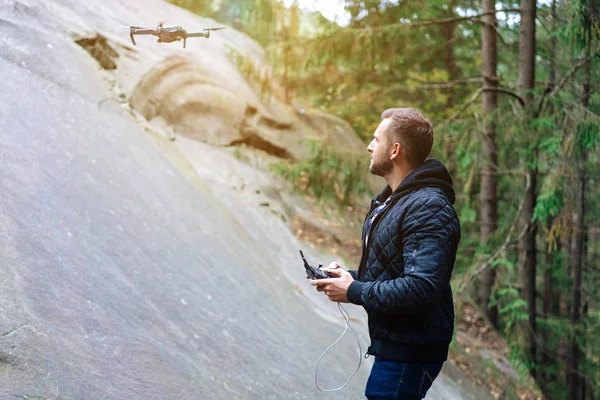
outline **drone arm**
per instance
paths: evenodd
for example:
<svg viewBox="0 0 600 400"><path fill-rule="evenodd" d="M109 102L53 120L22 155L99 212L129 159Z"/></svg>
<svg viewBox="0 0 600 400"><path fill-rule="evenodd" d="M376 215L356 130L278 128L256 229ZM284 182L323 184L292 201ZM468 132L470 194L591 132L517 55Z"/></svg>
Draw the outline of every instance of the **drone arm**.
<svg viewBox="0 0 600 400"><path fill-rule="evenodd" d="M203 37L208 38L209 36L209 32L194 32L190 33L186 33L186 36L189 37Z"/></svg>
<svg viewBox="0 0 600 400"><path fill-rule="evenodd" d="M131 27L130 30L130 37L133 44L136 45L135 38L134 40L134 35L144 34L148 34L157 35L158 37L158 32L154 29L141 28L135 27Z"/></svg>
<svg viewBox="0 0 600 400"><path fill-rule="evenodd" d="M156 35L159 33L154 29L145 29L141 28L143 29L131 29L131 33L132 35L139 34L152 34Z"/></svg>

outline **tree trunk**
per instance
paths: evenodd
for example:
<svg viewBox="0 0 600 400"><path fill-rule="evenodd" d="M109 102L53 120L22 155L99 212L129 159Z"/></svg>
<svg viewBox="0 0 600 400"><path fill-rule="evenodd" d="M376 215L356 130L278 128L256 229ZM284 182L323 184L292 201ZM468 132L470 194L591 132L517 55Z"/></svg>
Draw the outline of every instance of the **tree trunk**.
<svg viewBox="0 0 600 400"><path fill-rule="evenodd" d="M483 114L485 122L484 139L482 143L483 160L480 191L480 210L482 222L480 228L480 243L485 244L488 238L497 228L498 216L497 207L498 203L497 190L497 177L495 173L498 168L495 125L493 116L497 102L497 92L487 91L482 94ZM498 82L496 72L497 68L496 19L495 13L483 17L484 24L481 29L482 33L482 71L484 88L496 88ZM495 270L488 268L482 272L479 281L479 306L494 327L498 328L497 307L489 307L489 303L495 278ZM495 0L483 0L483 12L495 11Z"/></svg>
<svg viewBox="0 0 600 400"><path fill-rule="evenodd" d="M520 219L520 227L525 233L518 244L519 256L520 286L522 290L522 296L528 304L528 326L525 327L527 340L527 351L534 366L536 361L536 346L535 342L536 322L536 288L535 284L536 272L536 225L533 221L533 214L536 202L537 173L531 164L530 156L535 159L537 153L526 156L526 178L529 184L525 197L524 207ZM518 84L520 95L525 100L525 127L530 128L533 114L533 92L535 77L535 63L536 43L535 32L536 0L521 0L521 19L519 37L519 71ZM535 370L530 371L535 375Z"/></svg>
<svg viewBox="0 0 600 400"><path fill-rule="evenodd" d="M568 376L569 398L575 400L581 398L581 391L580 378L577 373L579 365L580 351L578 341L578 329L581 319L581 297L582 265L584 250L585 228L585 212L586 168L585 163L587 159L587 153L584 149L581 155L581 162L577 169L577 191L574 218L574 237L572 249L573 271L573 302L571 318L575 333L571 339L569 350L569 372ZM589 105L590 77L591 73L591 61L585 63L584 72L585 76L583 85L584 93L582 101L584 109ZM586 49L585 58L589 57L589 51Z"/></svg>
<svg viewBox="0 0 600 400"><path fill-rule="evenodd" d="M554 301L554 295L552 290L554 283L552 278L554 253L550 246L550 242L546 239L545 266L543 277L543 311L544 319L548 319L551 314ZM550 92L554 89L556 83L556 58L557 40L556 35L552 35L551 42L549 84L545 91ZM548 332L544 332L541 339L544 347L546 350L542 352L542 356L540 362L543 370L548 371L552 361L548 354L550 338ZM548 372L542 375L538 372L536 379L541 384L546 385L555 381L557 376ZM555 32L557 27L556 0L553 0L551 6L551 32ZM549 217L546 224L548 230L552 227L553 218ZM550 111L553 115L554 106L550 105ZM558 122L555 117L555 124Z"/></svg>
<svg viewBox="0 0 600 400"><path fill-rule="evenodd" d="M571 260L569 260L571 248L572 236L570 230L567 230L562 239L562 249L563 255L566 260L565 262L566 274L567 278L572 278L572 264ZM567 294L566 291L562 291L559 295L559 316L565 318L569 317L569 312L570 308L568 292ZM564 212L571 216L573 212L568 204L564 211Z"/></svg>
<svg viewBox="0 0 600 400"><path fill-rule="evenodd" d="M588 384L588 380L583 378L580 378L580 394L579 398L582 400L585 400L587 395L588 395L590 389ZM583 305L582 315L582 319L585 320L588 316L589 306L587 302ZM585 343L582 344L585 346Z"/></svg>
<svg viewBox="0 0 600 400"><path fill-rule="evenodd" d="M522 296L528 304L528 325L525 329L527 340L528 353L531 361L536 363L536 320L536 244L535 239L536 237L537 227L533 221L533 213L536 203L536 192L537 176L534 168L527 168L526 174L530 186L526 193L524 208L520 220L520 226L527 232L519 242L519 265ZM533 368L530 372L535 375L535 371Z"/></svg>
<svg viewBox="0 0 600 400"><path fill-rule="evenodd" d="M552 276L553 268L553 261L554 253L551 248L550 242L546 240L545 259L545 268L543 276L543 318L548 319L552 312L552 305L554 301L554 294L552 289L554 285ZM542 351L540 364L541 363L542 368L539 369L545 371L544 375L538 371L536 378L539 384L546 386L548 384L555 381L556 376L548 371L552 361L548 354L549 348L549 342L550 336L547 331L543 331L541 339L544 347L547 350ZM553 219L549 216L546 225L549 230L552 225Z"/></svg>
<svg viewBox="0 0 600 400"><path fill-rule="evenodd" d="M557 352L559 356L559 368L558 373L560 383L565 387L567 383L568 364L567 346L568 342L566 336L559 336L557 347ZM572 237L570 229L567 229L564 235L559 243L559 247L558 251L561 252L564 259L565 260L564 265L567 280L572 277L571 268L570 252ZM570 306L569 302L570 298L569 293L565 290L559 291L559 316L564 319L568 318ZM567 204L563 212L569 215L573 214L570 204Z"/></svg>
<svg viewBox="0 0 600 400"><path fill-rule="evenodd" d="M598 248L596 243L598 235L598 227L596 226L592 227L588 225L588 233L586 242L587 252L587 266L593 266L598 265L596 258L596 253L595 249ZM595 396L594 390L594 386L591 382L587 382L586 387L586 394L590 400L596 400L598 396ZM587 308L588 304L586 301L586 307L584 310L584 314L587 314Z"/></svg>
<svg viewBox="0 0 600 400"><path fill-rule="evenodd" d="M448 76L448 81L453 83L457 78L457 70L454 52L454 34L456 23L442 24L443 35L446 39L445 52L445 66ZM446 89L447 100L446 98L446 107L449 111L454 105L454 87L450 87ZM454 11L454 4L450 2L447 17L451 18L455 16Z"/></svg>

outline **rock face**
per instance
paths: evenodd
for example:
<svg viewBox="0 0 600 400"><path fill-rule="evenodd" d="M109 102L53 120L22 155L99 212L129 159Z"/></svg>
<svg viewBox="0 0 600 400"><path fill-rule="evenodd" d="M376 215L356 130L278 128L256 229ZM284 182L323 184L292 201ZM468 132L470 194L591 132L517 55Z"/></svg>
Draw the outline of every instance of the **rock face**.
<svg viewBox="0 0 600 400"><path fill-rule="evenodd" d="M243 143L258 148L278 157L290 159L299 159L306 156L304 139L318 139L357 152L365 153L365 146L346 122L338 118L313 110L305 110L281 103L270 94L260 94L260 88L248 82L229 58L189 52L181 52L165 57L143 76L133 90L130 101L131 106L149 120L160 116L179 133L194 139L221 146ZM258 61L257 69L266 69Z"/></svg>
<svg viewBox="0 0 600 400"><path fill-rule="evenodd" d="M8 0L0 3L0 266L0 398L77 399L277 399L360 398L370 368L364 366L344 391L324 395L314 387L315 360L344 329L334 304L328 303L305 282L297 249L302 248L280 216L245 191L231 191L232 173L249 169L230 154L184 136L175 142L164 139L129 106L130 101L145 117L181 130L181 134L220 144L248 141L286 158L299 157L299 151L274 133L296 133L313 124L307 132L330 132L323 115L298 116L281 104L264 105L242 81L224 82L230 67L221 46L226 43L260 61L261 49L247 37L230 29L208 40L188 41L188 50L140 38L135 48L128 42L127 31L118 30L118 24L153 25L162 20L194 29L215 24L160 1ZM359 357L353 337L348 337L322 363L318 382L325 387L336 387L352 373ZM440 379L429 399L467 398L457 386ZM357 307L348 307L364 348L366 340L364 314ZM328 261L309 249L303 249L311 262ZM347 126L342 121L330 136L335 140ZM231 108L212 99L235 97ZM163 103L158 112L147 99L153 96ZM208 57L221 63L216 69L201 60ZM238 124L237 130L227 131L228 124Z"/></svg>
<svg viewBox="0 0 600 400"><path fill-rule="evenodd" d="M161 117L177 131L195 139L218 145L226 145L239 139L246 103L243 95L236 96L234 90L213 79L214 74L209 67L201 64L202 58L186 54L178 54L166 58L144 75L132 93L130 104L148 120Z"/></svg>

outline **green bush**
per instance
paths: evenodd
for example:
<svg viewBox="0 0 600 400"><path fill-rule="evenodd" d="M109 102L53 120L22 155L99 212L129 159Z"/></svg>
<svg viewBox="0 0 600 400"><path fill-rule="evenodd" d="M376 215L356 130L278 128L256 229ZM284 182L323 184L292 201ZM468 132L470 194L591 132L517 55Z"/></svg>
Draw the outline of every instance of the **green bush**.
<svg viewBox="0 0 600 400"><path fill-rule="evenodd" d="M271 164L272 171L292 182L299 191L311 195L320 200L336 201L340 206L351 205L361 201L367 192L367 182L368 166L363 158L346 151L334 149L317 140L307 140L306 144L310 153L309 159L293 163L283 161Z"/></svg>

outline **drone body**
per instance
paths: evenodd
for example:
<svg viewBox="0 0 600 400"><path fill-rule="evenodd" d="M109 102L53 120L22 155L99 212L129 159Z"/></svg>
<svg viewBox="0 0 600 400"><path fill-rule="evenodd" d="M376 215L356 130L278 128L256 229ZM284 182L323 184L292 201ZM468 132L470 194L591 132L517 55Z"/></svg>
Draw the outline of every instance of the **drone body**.
<svg viewBox="0 0 600 400"><path fill-rule="evenodd" d="M203 30L203 32L188 32L180 26L163 27L161 23L157 28L145 28L133 26L130 27L130 37L134 45L136 45L134 35L153 35L158 37L157 43L169 43L183 39L183 48L186 48L186 39L192 37L199 37L210 38L210 31L225 29L224 27L220 28L208 28Z"/></svg>

